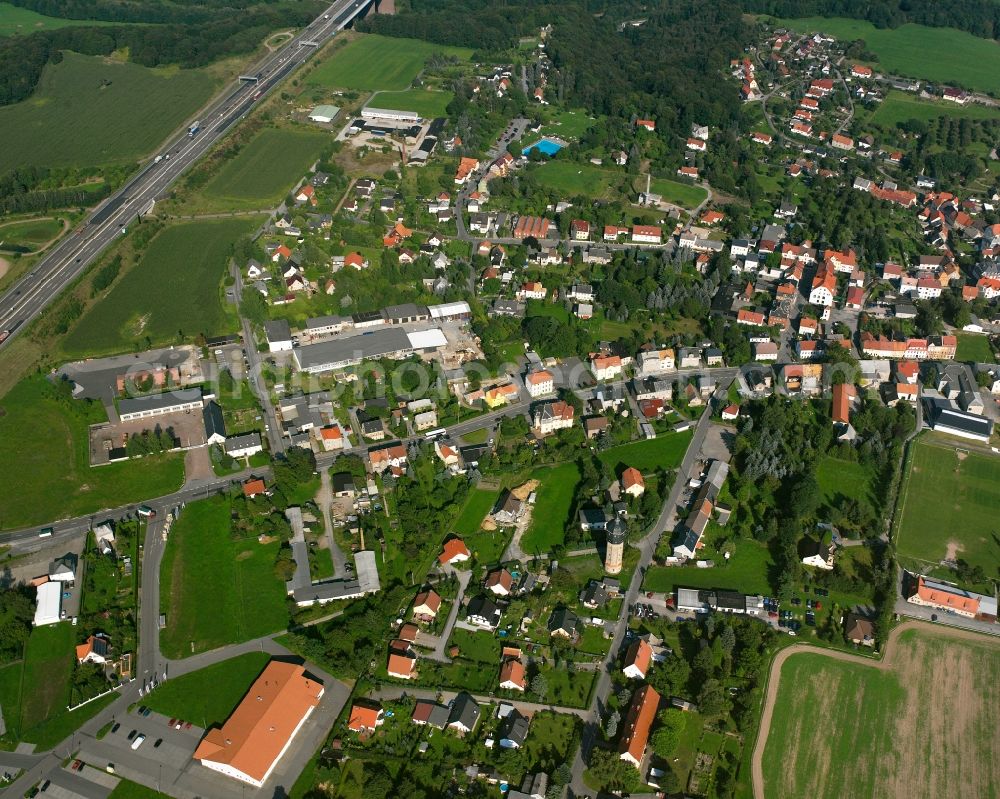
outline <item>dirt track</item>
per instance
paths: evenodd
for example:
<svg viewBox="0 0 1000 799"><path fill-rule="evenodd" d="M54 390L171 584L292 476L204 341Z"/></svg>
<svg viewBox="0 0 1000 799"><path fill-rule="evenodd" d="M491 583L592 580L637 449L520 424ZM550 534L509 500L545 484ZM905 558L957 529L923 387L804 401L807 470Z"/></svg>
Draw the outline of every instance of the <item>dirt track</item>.
<svg viewBox="0 0 1000 799"><path fill-rule="evenodd" d="M883 671L889 671L896 667L896 641L900 634L910 629L922 629L945 637L983 642L989 642L991 638L974 632L916 621L907 621L892 630L882 661L877 661L839 651L826 649L808 644L796 644L779 651L771 665L759 732L752 756L752 778L754 799L765 799L763 772L763 756L768 738L780 681L780 672L783 665L790 656L805 652L855 664L863 665Z"/></svg>

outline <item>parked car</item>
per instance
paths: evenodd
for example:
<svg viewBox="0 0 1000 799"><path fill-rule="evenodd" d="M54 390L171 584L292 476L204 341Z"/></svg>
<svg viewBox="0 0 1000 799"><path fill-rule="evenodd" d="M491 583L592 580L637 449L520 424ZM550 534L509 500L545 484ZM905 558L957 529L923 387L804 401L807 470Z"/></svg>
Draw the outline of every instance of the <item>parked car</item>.
<svg viewBox="0 0 1000 799"><path fill-rule="evenodd" d="M799 606L803 603L800 597L793 597L791 600L791 604L794 606Z"/></svg>
<svg viewBox="0 0 1000 799"><path fill-rule="evenodd" d="M154 748L158 748L162 743L163 739L162 738L158 738L153 744Z"/></svg>
<svg viewBox="0 0 1000 799"><path fill-rule="evenodd" d="M168 726L173 727L177 721L177 719L175 718L170 718L168 722Z"/></svg>
<svg viewBox="0 0 1000 799"><path fill-rule="evenodd" d="M130 741L134 739L137 734L138 730L134 729L128 734L127 739Z"/></svg>
<svg viewBox="0 0 1000 799"><path fill-rule="evenodd" d="M112 726L111 731L111 733L115 733L120 729L121 725L120 723L116 723Z"/></svg>

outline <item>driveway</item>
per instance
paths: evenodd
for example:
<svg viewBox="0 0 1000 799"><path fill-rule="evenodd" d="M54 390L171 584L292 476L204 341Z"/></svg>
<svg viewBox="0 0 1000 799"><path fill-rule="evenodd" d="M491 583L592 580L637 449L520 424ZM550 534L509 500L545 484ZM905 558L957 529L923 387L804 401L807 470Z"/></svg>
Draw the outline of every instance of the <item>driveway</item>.
<svg viewBox="0 0 1000 799"><path fill-rule="evenodd" d="M443 631L440 636L421 636L421 641L434 647L432 652L422 656L426 658L441 662L450 663L451 659L445 655L445 650L459 613L464 595L472 575L470 570L459 571L449 566L443 571L457 575L459 587L455 600L452 605Z"/></svg>

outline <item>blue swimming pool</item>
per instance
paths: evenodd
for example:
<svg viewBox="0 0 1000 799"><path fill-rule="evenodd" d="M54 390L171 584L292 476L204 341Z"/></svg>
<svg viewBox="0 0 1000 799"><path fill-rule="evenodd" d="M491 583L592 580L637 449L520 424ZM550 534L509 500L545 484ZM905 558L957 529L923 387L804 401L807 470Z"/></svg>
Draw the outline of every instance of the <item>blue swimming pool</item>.
<svg viewBox="0 0 1000 799"><path fill-rule="evenodd" d="M546 138L542 138L537 142L521 150L523 155L528 155L531 150L536 148L544 154L551 157L557 153L563 146L560 142Z"/></svg>

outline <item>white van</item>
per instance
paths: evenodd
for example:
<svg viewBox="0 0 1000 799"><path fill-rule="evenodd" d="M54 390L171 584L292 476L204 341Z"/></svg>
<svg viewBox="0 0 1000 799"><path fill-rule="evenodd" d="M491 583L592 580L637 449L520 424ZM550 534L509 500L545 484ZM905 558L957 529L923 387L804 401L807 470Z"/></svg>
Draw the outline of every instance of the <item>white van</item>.
<svg viewBox="0 0 1000 799"><path fill-rule="evenodd" d="M136 736L131 745L131 750L136 750L142 745L146 738L145 734L140 734Z"/></svg>

